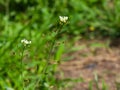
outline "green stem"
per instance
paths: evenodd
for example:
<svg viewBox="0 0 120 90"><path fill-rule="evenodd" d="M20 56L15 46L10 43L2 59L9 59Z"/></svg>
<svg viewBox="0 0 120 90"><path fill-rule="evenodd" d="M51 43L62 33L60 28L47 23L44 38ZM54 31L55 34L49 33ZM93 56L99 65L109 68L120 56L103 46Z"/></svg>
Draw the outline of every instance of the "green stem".
<svg viewBox="0 0 120 90"><path fill-rule="evenodd" d="M21 53L21 60L20 58L21 62L21 76L22 86L23 90L24 90L24 82L23 69L23 60L24 54L25 46L24 46Z"/></svg>
<svg viewBox="0 0 120 90"><path fill-rule="evenodd" d="M51 54L54 48L54 47L56 40L56 35L57 37L60 32L63 26L62 24L61 26L58 30L53 42L52 41L51 47L48 54L47 58L48 62L47 61L44 71L43 69L43 74L45 74L47 69L47 67L49 64L50 58L52 55Z"/></svg>
<svg viewBox="0 0 120 90"><path fill-rule="evenodd" d="M10 0L7 0L6 3L5 8L6 6L6 15L7 19L5 27L5 31L6 29L8 34L9 32L8 28L9 20L9 6Z"/></svg>
<svg viewBox="0 0 120 90"><path fill-rule="evenodd" d="M43 68L42 74L45 74L47 70L47 68L49 64L50 59L52 51L53 51L56 40L56 36L58 36L58 34L59 34L61 30L64 25L61 25L57 32L55 37L51 44L51 47L47 56L47 60L48 60L46 64L44 70ZM41 81L40 80L39 78L35 85L34 90L36 86L37 85L39 85L37 84Z"/></svg>

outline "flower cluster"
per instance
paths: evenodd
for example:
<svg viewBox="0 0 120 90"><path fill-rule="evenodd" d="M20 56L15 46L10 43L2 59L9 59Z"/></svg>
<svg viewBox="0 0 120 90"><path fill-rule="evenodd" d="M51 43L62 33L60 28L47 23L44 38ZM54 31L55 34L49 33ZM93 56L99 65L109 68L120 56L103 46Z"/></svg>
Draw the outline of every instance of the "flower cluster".
<svg viewBox="0 0 120 90"><path fill-rule="evenodd" d="M25 40L27 39L22 39L21 42L22 43L26 46L27 45L31 44L31 41Z"/></svg>
<svg viewBox="0 0 120 90"><path fill-rule="evenodd" d="M59 16L60 22L62 23L66 23L68 19L68 17L66 16Z"/></svg>

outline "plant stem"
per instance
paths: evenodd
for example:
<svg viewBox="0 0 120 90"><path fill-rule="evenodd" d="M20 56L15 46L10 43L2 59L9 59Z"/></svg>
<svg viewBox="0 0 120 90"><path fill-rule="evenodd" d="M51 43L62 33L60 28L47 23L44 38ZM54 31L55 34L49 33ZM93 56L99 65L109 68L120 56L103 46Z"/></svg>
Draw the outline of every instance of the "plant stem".
<svg viewBox="0 0 120 90"><path fill-rule="evenodd" d="M47 56L47 60L48 60L46 63L45 67L42 72L42 74L45 74L48 66L49 64L50 59L52 51L53 51L56 40L56 35L57 37L60 32L63 26L62 24L59 29L58 29L53 41L52 40L51 47L49 50L49 52ZM37 85L39 85L37 84L41 81L40 80L39 78L35 85L34 90L36 86Z"/></svg>
<svg viewBox="0 0 120 90"><path fill-rule="evenodd" d="M5 5L6 9L6 13L5 11L7 19L6 21L5 30L7 30L7 33L9 33L8 27L9 21L9 6L10 0L7 0Z"/></svg>
<svg viewBox="0 0 120 90"><path fill-rule="evenodd" d="M24 46L21 53L21 60L20 58L21 62L21 76L22 86L23 90L24 90L24 81L23 68L23 60L24 54L25 46Z"/></svg>
<svg viewBox="0 0 120 90"><path fill-rule="evenodd" d="M52 55L51 54L54 48L54 47L56 40L56 36L58 36L58 35L60 32L63 26L62 24L60 28L59 28L55 37L51 45L51 47L48 54L47 58L48 62L47 61L44 71L43 69L43 74L45 74L47 69L48 63L49 65L50 58Z"/></svg>

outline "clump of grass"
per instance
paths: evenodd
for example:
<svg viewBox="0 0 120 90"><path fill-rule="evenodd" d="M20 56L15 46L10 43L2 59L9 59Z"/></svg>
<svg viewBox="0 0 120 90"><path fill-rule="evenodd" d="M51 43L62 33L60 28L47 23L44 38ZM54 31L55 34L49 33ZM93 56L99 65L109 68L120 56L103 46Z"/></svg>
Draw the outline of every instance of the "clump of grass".
<svg viewBox="0 0 120 90"><path fill-rule="evenodd" d="M56 37L61 34L63 26L66 24L67 24L68 17L66 16L60 16L59 18L60 20L58 24L60 25L56 26L56 28L57 28L55 33L50 42L48 41L46 39L46 42L48 42L47 49L43 49L46 50L47 50L46 56L46 60L43 60L44 64L43 66L39 66L39 64L36 65L37 69L33 68L35 69L35 73L34 74L38 73L39 72L39 68L42 68L38 76L38 78L33 80L33 82L29 83L28 84L26 87L25 81L26 77L25 79L25 74L24 74L26 70L25 69L25 65L23 59L25 58L24 53L24 52L32 42L25 39L21 40L22 45L23 44L22 46L20 60L21 64L20 68L21 66L21 77L22 85L21 85L23 90L27 89L28 88L35 89L33 90L37 89L41 89L43 90L49 88L51 88L56 85L54 85L56 80L55 79L55 75L54 77L55 71L55 69L60 61L59 61L60 59L60 51L58 52L59 54L56 55L58 55L57 58L58 60L55 61L53 57L55 57L56 54L54 53L53 52L53 51L55 48L60 46L60 44L57 46L55 46L57 42L58 38ZM33 83L32 87L28 86L32 83ZM50 81L48 80L53 80L54 82L54 83ZM51 64L50 64L52 59L53 63ZM31 80L33 79L28 79L28 81ZM29 73L28 74L29 76Z"/></svg>

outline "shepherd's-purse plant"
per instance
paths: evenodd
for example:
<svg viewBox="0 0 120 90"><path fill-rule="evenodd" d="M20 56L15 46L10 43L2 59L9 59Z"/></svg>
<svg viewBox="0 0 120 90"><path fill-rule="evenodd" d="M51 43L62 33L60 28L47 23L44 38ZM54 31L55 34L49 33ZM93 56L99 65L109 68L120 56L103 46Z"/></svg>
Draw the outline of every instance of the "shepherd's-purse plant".
<svg viewBox="0 0 120 90"><path fill-rule="evenodd" d="M53 51L55 45L57 41L57 38L56 38L61 32L64 25L67 24L68 18L67 16L59 16L59 26L57 26L56 34L55 35L53 39L49 44L48 48L49 48L48 54L46 59L47 59L46 65L45 65L44 69L43 69L41 74L45 76L43 77L46 78L47 77L47 73L46 72L48 68L51 57L55 55L50 53L54 52ZM40 84L41 88L43 85L41 84L45 84L43 82L44 80L41 81L41 79L38 79L35 84L34 90L37 86L39 86L40 83L41 85Z"/></svg>
<svg viewBox="0 0 120 90"><path fill-rule="evenodd" d="M24 57L24 52L27 47L31 44L31 41L30 41L26 39L22 39L21 41L22 47L20 58L21 66L21 79L22 89L24 90L24 73L23 75L24 67L23 59Z"/></svg>

